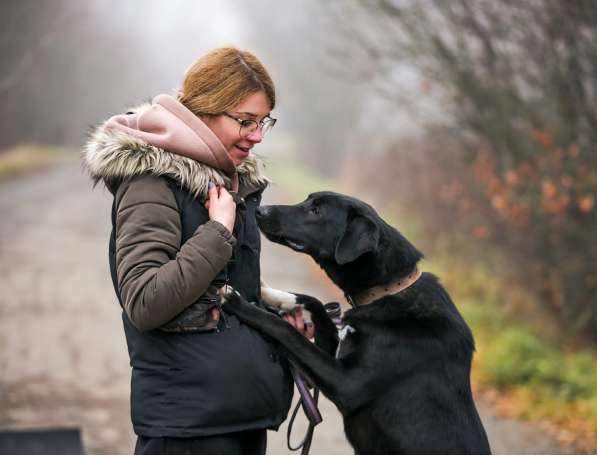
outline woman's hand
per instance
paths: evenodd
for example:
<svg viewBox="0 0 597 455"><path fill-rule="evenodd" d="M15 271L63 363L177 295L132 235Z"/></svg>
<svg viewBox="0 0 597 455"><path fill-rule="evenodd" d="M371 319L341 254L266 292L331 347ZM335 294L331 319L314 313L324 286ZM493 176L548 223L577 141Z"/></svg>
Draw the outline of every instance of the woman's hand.
<svg viewBox="0 0 597 455"><path fill-rule="evenodd" d="M295 310L290 313L287 313L282 316L284 320L285 320L294 327L300 332L308 338L311 339L314 337L315 332L313 323L310 321L305 321L303 317L302 311L300 308Z"/></svg>
<svg viewBox="0 0 597 455"><path fill-rule="evenodd" d="M223 225L232 233L234 227L236 212L236 205L231 195L224 187L220 187L210 184L210 187L208 191L208 198L206 199L205 206L208 210L210 219L217 221Z"/></svg>

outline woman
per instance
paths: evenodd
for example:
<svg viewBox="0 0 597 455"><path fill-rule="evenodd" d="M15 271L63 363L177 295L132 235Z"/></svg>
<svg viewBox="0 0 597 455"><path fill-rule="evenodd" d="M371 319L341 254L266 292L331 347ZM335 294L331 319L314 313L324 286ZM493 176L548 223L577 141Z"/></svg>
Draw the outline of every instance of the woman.
<svg viewBox="0 0 597 455"><path fill-rule="evenodd" d="M114 196L109 254L112 279L120 304L132 369L131 392L131 412L134 429L138 437L135 454L194 453L209 454L265 454L267 428L276 429L286 417L292 394L292 385L286 364L269 342L235 318L221 315L216 290L227 282L249 300L260 304L260 238L254 215L267 181L252 150L276 121L269 115L275 104L275 89L269 74L254 55L232 48L221 48L202 57L187 71L178 99L159 94L151 103L108 120L93 133L84 151L85 165L96 182L102 180ZM300 314L288 321L303 330Z"/></svg>

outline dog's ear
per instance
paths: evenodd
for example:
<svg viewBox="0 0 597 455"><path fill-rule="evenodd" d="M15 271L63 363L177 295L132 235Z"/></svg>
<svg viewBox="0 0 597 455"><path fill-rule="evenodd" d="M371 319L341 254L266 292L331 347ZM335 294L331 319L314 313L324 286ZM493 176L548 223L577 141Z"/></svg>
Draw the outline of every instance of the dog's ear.
<svg viewBox="0 0 597 455"><path fill-rule="evenodd" d="M374 221L367 217L362 215L358 215L348 220L345 231L336 245L335 252L335 259L338 264L343 265L353 261L366 252L377 251L380 237L379 227Z"/></svg>

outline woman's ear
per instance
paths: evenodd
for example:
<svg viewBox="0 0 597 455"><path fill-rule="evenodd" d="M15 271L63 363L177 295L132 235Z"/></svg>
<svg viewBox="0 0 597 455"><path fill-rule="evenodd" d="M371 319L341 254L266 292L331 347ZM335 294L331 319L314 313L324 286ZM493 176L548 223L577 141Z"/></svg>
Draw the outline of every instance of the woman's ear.
<svg viewBox="0 0 597 455"><path fill-rule="evenodd" d="M346 228L335 247L335 260L338 264L343 265L355 260L363 254L369 252L377 251L379 245L380 235L379 226L373 220L366 216L362 215L357 215L347 220Z"/></svg>

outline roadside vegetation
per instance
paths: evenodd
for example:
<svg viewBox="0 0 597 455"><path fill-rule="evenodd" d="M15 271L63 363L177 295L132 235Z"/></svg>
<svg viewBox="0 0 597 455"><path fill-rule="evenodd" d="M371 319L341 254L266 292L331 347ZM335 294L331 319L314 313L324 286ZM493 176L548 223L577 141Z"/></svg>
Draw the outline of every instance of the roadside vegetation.
<svg viewBox="0 0 597 455"><path fill-rule="evenodd" d="M542 0L527 2L472 0L422 2L414 0L369 2L353 0L337 7L352 20L344 20L354 32L353 43L369 57L368 72L377 76L373 82L388 101L388 108L403 106L406 95L415 106L433 105L434 109L422 110L417 120L425 134L400 134L400 124L387 114L381 123L392 126L382 138L375 129L366 160L359 160L356 175L368 167L375 172L372 179L388 199L399 199L401 208L421 217L427 239L447 238L460 254L480 258L493 273L510 282L524 283L538 312L558 326L562 339L593 348L597 347L597 272L597 206L597 126L597 66L595 62L597 27L597 3L588 1ZM408 71L416 82L409 86L399 70ZM374 152L386 155L375 159Z"/></svg>
<svg viewBox="0 0 597 455"><path fill-rule="evenodd" d="M578 443L589 448L597 448L597 357L592 349L575 349L570 347L569 340L547 321L540 322L531 312L533 296L528 293L493 276L481 266L469 263L463 263L454 257L431 261L425 264L425 269L435 271L446 285L473 331L477 346L473 369L473 381L475 386L495 408L498 414L541 423L564 443Z"/></svg>
<svg viewBox="0 0 597 455"><path fill-rule="evenodd" d="M17 177L26 173L44 168L71 160L77 159L77 155L71 151L64 148L23 144L4 150L0 150L0 182Z"/></svg>

